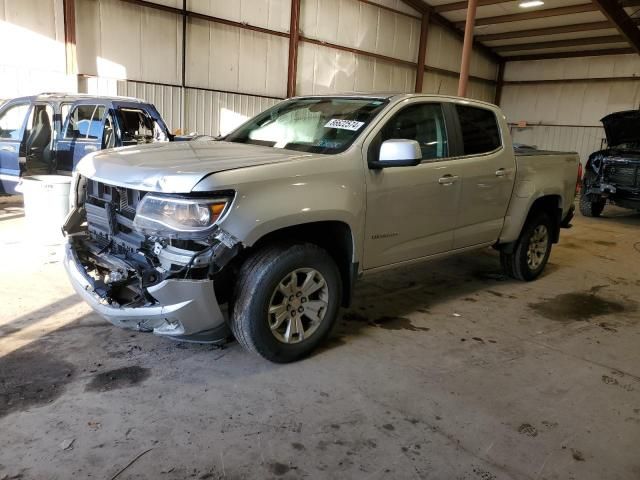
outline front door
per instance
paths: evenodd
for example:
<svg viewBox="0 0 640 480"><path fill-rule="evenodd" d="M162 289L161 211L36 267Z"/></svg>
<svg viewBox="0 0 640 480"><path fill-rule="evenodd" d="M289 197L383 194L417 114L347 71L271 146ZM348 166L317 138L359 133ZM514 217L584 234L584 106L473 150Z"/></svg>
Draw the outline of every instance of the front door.
<svg viewBox="0 0 640 480"><path fill-rule="evenodd" d="M427 103L416 99L397 109L365 147L368 155L378 155L381 142L390 139L406 139L419 141L422 152L422 163L416 166L378 169L367 169L365 174L367 193L364 251L364 269L371 269L438 254L452 249L460 196L460 167L456 160L450 160L450 149L445 111L440 103Z"/></svg>
<svg viewBox="0 0 640 480"><path fill-rule="evenodd" d="M47 175L55 172L55 168L54 157L52 149L52 141L54 137L54 111L52 105L45 103L34 103L28 116L23 137L23 147L26 161L22 169L23 175Z"/></svg>
<svg viewBox="0 0 640 480"><path fill-rule="evenodd" d="M101 149L102 147L104 125L106 109L105 105L84 103L74 105L67 118L59 139L57 143L57 167L59 172L71 172L79 161L87 154Z"/></svg>
<svg viewBox="0 0 640 480"><path fill-rule="evenodd" d="M457 160L461 167L461 193L459 214L454 237L454 248L463 248L497 241L503 226L504 219L512 194L515 176L515 161L510 142L505 143L501 137L499 124L496 114L491 109L459 104L455 104L455 110L458 121L460 138L463 148L463 155Z"/></svg>
<svg viewBox="0 0 640 480"><path fill-rule="evenodd" d="M0 193L14 194L17 183L21 174L21 155L23 148L21 148L26 120L30 105L26 103L7 106L0 114Z"/></svg>

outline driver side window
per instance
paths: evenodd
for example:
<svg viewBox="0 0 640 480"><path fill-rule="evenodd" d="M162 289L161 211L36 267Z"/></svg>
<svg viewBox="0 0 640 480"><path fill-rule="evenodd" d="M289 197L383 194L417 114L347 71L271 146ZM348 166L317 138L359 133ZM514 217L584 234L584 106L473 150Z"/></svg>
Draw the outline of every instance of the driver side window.
<svg viewBox="0 0 640 480"><path fill-rule="evenodd" d="M29 109L29 104L19 104L10 107L4 112L0 118L0 139L9 140L21 140L20 135L25 119L27 113Z"/></svg>
<svg viewBox="0 0 640 480"><path fill-rule="evenodd" d="M381 130L381 142L392 139L401 139L414 140L419 143L422 154L422 160L434 160L448 157L448 145L445 121L441 105L436 103L424 103L408 106L393 116Z"/></svg>

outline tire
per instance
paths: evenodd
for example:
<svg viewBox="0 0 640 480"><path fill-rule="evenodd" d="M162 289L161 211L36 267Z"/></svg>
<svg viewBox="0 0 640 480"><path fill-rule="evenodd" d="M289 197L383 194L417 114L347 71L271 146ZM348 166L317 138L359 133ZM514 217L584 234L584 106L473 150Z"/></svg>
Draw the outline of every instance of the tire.
<svg viewBox="0 0 640 480"><path fill-rule="evenodd" d="M606 200L596 196L587 194L580 195L579 208L582 215L586 217L599 217L603 211L606 203ZM589 171L584 174L582 191L585 192L598 180L596 176L593 172Z"/></svg>
<svg viewBox="0 0 640 480"><path fill-rule="evenodd" d="M276 363L288 363L308 356L329 334L336 319L341 302L342 283L338 268L331 256L324 250L312 243L271 245L264 247L246 260L240 269L230 317L230 327L236 339L244 348ZM302 334L297 333L302 326ZM314 288L318 288L307 296Z"/></svg>
<svg viewBox="0 0 640 480"><path fill-rule="evenodd" d="M586 217L599 217L602 213L604 209L606 201L604 199L600 199L594 202L590 199L588 195L581 195L579 203L579 206L581 214Z"/></svg>
<svg viewBox="0 0 640 480"><path fill-rule="evenodd" d="M552 247L552 233L554 229L553 223L549 215L543 212L539 212L534 214L528 219L514 248L511 253L501 252L500 257L502 266L506 274L515 279L523 281L531 281L536 279L543 271L548 261ZM546 235L542 237L539 235L545 230ZM530 262L530 253L532 259ZM534 246L531 242L535 242Z"/></svg>

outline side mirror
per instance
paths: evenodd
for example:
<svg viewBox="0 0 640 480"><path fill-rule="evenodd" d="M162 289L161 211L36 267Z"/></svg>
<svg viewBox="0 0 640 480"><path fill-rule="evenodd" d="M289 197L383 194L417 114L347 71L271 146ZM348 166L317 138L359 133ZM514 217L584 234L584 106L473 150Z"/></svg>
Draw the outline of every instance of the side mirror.
<svg viewBox="0 0 640 480"><path fill-rule="evenodd" d="M383 142L380 148L379 158L377 162L372 162L371 168L383 168L407 166L414 166L420 164L422 160L422 154L420 146L418 142L414 140L402 139L391 139Z"/></svg>

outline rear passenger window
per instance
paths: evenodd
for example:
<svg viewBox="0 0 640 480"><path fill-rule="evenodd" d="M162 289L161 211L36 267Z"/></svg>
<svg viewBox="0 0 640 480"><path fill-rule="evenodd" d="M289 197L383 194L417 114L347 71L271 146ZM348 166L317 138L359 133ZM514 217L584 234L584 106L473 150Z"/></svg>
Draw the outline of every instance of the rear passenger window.
<svg viewBox="0 0 640 480"><path fill-rule="evenodd" d="M486 153L493 151L501 146L500 132L495 114L491 111L486 109L460 105L456 105L456 108L460 122L462 132L464 151L464 155L474 155Z"/></svg>
<svg viewBox="0 0 640 480"><path fill-rule="evenodd" d="M78 105L71 113L68 120L67 128L65 134L65 139L74 139L81 138L94 140L102 137L102 120L105 108L101 105Z"/></svg>

